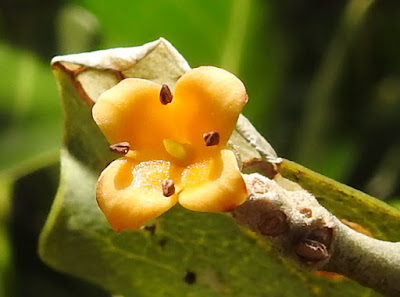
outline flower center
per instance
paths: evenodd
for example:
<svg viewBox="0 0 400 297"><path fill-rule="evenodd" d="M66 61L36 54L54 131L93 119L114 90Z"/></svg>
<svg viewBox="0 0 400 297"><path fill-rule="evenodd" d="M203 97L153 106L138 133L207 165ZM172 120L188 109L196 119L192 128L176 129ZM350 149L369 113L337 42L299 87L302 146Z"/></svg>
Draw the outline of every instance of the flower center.
<svg viewBox="0 0 400 297"><path fill-rule="evenodd" d="M175 159L181 162L189 162L192 156L190 146L189 144L180 143L180 142L170 139L164 139L163 142L164 147L168 154Z"/></svg>

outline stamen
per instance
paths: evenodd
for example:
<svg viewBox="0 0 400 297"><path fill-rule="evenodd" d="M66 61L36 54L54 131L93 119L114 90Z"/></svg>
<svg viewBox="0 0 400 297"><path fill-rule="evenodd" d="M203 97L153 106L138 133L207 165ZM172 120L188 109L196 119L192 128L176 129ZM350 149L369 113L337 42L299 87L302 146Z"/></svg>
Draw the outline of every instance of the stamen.
<svg viewBox="0 0 400 297"><path fill-rule="evenodd" d="M203 136L206 146L211 146L218 145L220 137L218 132L214 131L203 134Z"/></svg>
<svg viewBox="0 0 400 297"><path fill-rule="evenodd" d="M174 181L170 179L164 179L162 182L162 188L163 194L165 197L169 197L173 195L175 192L175 188Z"/></svg>
<svg viewBox="0 0 400 297"><path fill-rule="evenodd" d="M125 155L129 152L130 146L128 142L122 142L114 144L113 144L109 146L109 149L113 152L121 155Z"/></svg>
<svg viewBox="0 0 400 297"><path fill-rule="evenodd" d="M165 84L163 84L161 89L160 92L160 102L164 105L166 105L172 102L173 97L171 91L167 85Z"/></svg>

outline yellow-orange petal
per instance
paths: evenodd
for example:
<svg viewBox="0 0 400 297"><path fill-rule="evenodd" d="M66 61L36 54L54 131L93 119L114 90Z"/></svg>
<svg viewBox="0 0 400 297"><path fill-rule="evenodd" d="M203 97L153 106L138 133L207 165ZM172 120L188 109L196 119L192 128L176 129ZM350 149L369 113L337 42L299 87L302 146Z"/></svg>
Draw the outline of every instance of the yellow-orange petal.
<svg viewBox="0 0 400 297"><path fill-rule="evenodd" d="M161 86L151 81L142 79L130 78L123 80L118 84L105 92L101 94L92 111L94 120L108 140L112 144L120 142L129 142L133 150L152 150L157 152L159 158L163 158L163 151L166 155L163 145L163 139L168 138L174 138L174 130L170 123L176 122L169 111L170 105L163 105L160 101L160 94Z"/></svg>
<svg viewBox="0 0 400 297"><path fill-rule="evenodd" d="M174 99L171 105L174 114L179 114L179 124L180 134L186 136L188 141L194 145L196 150L205 147L204 134L210 132L218 132L220 137L219 142L219 149L223 148L230 136L235 126L238 117L248 99L244 85L236 76L225 70L210 66L204 66L190 70L184 74L178 81L175 88ZM209 151L213 147L208 147Z"/></svg>
<svg viewBox="0 0 400 297"><path fill-rule="evenodd" d="M183 173L181 183L183 189L179 196L179 203L187 209L198 211L213 212L218 212L229 211L242 204L246 199L248 195L244 181L239 170L235 156L233 152L229 150L222 150L218 155L194 164L186 168Z"/></svg>
<svg viewBox="0 0 400 297"><path fill-rule="evenodd" d="M97 184L96 195L98 205L105 215L111 226L118 232L125 229L133 230L137 229L144 225L147 221L157 217L172 207L177 201L179 195L175 194L168 197L163 195L163 190L162 183L164 179L174 179L177 174L169 162L160 160L140 162L136 162L128 158L121 158L112 162L102 173Z"/></svg>

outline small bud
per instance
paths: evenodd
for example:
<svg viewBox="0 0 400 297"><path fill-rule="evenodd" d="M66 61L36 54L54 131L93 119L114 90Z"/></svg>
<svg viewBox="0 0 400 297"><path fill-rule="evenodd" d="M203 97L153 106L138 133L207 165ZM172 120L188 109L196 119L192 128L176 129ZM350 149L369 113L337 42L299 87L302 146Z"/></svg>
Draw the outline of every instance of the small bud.
<svg viewBox="0 0 400 297"><path fill-rule="evenodd" d="M167 85L165 84L163 84L161 88L159 98L160 96L160 102L164 105L166 105L172 102L173 97L171 91Z"/></svg>
<svg viewBox="0 0 400 297"><path fill-rule="evenodd" d="M213 132L208 132L204 134L203 135L203 136L206 146L211 146L218 145L219 143L220 137L218 132L212 131Z"/></svg>
<svg viewBox="0 0 400 297"><path fill-rule="evenodd" d="M122 142L114 144L113 144L109 146L110 150L115 153L122 155L125 155L129 152L130 146L128 142Z"/></svg>
<svg viewBox="0 0 400 297"><path fill-rule="evenodd" d="M289 227L286 214L280 210L272 210L268 212L263 214L260 218L258 225L259 232L263 235L270 236L277 236L285 232Z"/></svg>
<svg viewBox="0 0 400 297"><path fill-rule="evenodd" d="M175 192L175 188L173 180L169 179L164 179L162 182L162 188L163 194L165 197L169 197L173 195Z"/></svg>
<svg viewBox="0 0 400 297"><path fill-rule="evenodd" d="M306 261L311 261L313 262L327 260L325 259L329 258L329 253L326 247L323 243L313 240L309 239L305 239L297 244L294 248L295 253Z"/></svg>
<svg viewBox="0 0 400 297"><path fill-rule="evenodd" d="M312 230L309 234L308 233L307 239L313 240L322 243L327 247L329 248L330 245L332 241L333 233L333 229L329 227L323 227Z"/></svg>
<svg viewBox="0 0 400 297"><path fill-rule="evenodd" d="M305 216L305 217L310 218L312 217L312 210L309 208L302 208L298 211L301 211L299 212Z"/></svg>

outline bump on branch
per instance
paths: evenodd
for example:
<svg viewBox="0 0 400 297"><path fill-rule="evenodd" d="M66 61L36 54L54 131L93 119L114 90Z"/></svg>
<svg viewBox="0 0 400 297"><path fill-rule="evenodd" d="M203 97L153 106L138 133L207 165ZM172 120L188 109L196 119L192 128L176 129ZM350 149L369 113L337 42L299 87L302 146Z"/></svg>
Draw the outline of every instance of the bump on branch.
<svg viewBox="0 0 400 297"><path fill-rule="evenodd" d="M231 213L238 223L247 227L269 241L286 257L290 258L301 267L310 270L324 270L339 273L359 282L359 283L389 296L400 296L400 243L394 243L377 240L355 231L344 224L319 204L316 198L298 185L279 176L272 180L259 174L243 174L249 194L247 201Z"/></svg>

